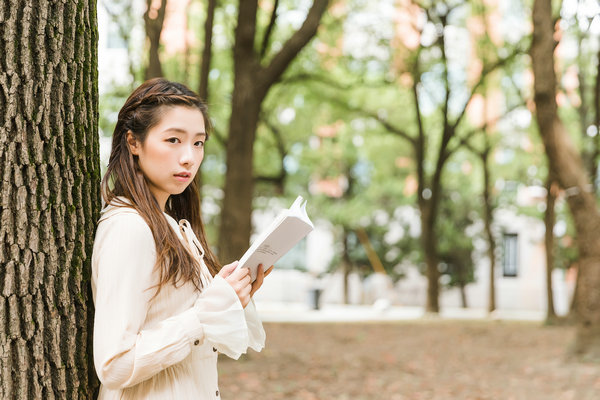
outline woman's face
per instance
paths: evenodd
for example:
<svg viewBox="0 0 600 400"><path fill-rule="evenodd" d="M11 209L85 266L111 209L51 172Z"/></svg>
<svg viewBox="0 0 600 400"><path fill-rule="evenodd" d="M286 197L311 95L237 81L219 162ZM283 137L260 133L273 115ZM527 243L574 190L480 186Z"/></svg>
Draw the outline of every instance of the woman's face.
<svg viewBox="0 0 600 400"><path fill-rule="evenodd" d="M149 130L143 143L136 140L130 132L128 136L128 142L131 152L138 157L138 165L148 181L149 188L163 210L170 195L181 194L193 180L203 159L204 153L204 143L207 137L202 113L195 108L182 106L165 107L160 122Z"/></svg>

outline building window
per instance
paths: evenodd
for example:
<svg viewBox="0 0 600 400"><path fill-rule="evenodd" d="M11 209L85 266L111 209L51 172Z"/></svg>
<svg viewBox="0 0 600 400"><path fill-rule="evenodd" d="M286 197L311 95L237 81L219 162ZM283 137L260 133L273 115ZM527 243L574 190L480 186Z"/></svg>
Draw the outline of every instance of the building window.
<svg viewBox="0 0 600 400"><path fill-rule="evenodd" d="M516 277L518 270L518 234L506 233L503 236L503 277Z"/></svg>

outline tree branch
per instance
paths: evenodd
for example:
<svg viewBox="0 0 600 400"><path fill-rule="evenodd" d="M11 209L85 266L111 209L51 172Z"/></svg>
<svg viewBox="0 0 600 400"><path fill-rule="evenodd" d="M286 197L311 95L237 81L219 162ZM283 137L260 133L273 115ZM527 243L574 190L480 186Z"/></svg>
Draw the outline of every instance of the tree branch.
<svg viewBox="0 0 600 400"><path fill-rule="evenodd" d="M227 140L223 134L215 127L213 125L213 127L210 133L210 137L214 137L217 142L224 148L228 147L227 146Z"/></svg>
<svg viewBox="0 0 600 400"><path fill-rule="evenodd" d="M283 139L283 135L280 129L273 124L270 120L263 115L261 119L262 121L272 132L276 142L277 148L283 162L283 159L287 153Z"/></svg>
<svg viewBox="0 0 600 400"><path fill-rule="evenodd" d="M253 65L256 61L256 56L254 46L254 42L256 30L256 22L257 4L258 0L244 0L239 2L237 25L235 31L234 58L234 69L242 68L243 69L248 67L248 63ZM238 61L244 61L242 66Z"/></svg>
<svg viewBox="0 0 600 400"><path fill-rule="evenodd" d="M477 133L486 131L488 127L496 124L506 117L511 113L516 110L522 107L526 107L525 102L521 102L515 104L509 108L501 115L494 119L490 121L486 121L482 127L472 129L468 131L460 137L457 136L456 139L457 143L452 147L447 150L448 154L450 155L454 153L463 146L473 149L473 153L480 154L480 152L475 151L473 146L469 142Z"/></svg>
<svg viewBox="0 0 600 400"><path fill-rule="evenodd" d="M209 89L208 84L211 60L212 56L212 37L215 12L217 5L217 0L208 0L207 7L207 14L204 26L204 43L202 53L199 82L199 88L198 93L202 100L208 103Z"/></svg>
<svg viewBox="0 0 600 400"><path fill-rule="evenodd" d="M308 81L312 81L324 84L336 89L343 90L348 90L353 88L357 84L343 84L326 76L313 73L302 72L287 76L281 81L287 83L292 83Z"/></svg>
<svg viewBox="0 0 600 400"><path fill-rule="evenodd" d="M523 49L516 47L511 54L506 57L500 59L486 68L484 67L478 80L471 90L469 96L462 109L460 113L452 125L453 130L458 126L465 114L468 105L477 91L483 84L488 74L505 65L511 61L519 55L527 53Z"/></svg>
<svg viewBox="0 0 600 400"><path fill-rule="evenodd" d="M260 70L258 78L262 89L266 91L272 84L279 80L282 74L300 51L316 34L321 18L326 10L330 0L314 0L312 5L303 24L287 41L282 48L273 58L268 66Z"/></svg>
<svg viewBox="0 0 600 400"><path fill-rule="evenodd" d="M287 83L292 83L308 81L312 81L324 84L336 89L343 90L343 91L350 90L358 86L370 88L375 88L388 87L394 83L386 79L370 82L365 82L364 77L361 77L350 83L342 83L326 76L313 73L302 72L291 75L287 75L281 81Z"/></svg>
<svg viewBox="0 0 600 400"><path fill-rule="evenodd" d="M255 176L254 179L261 182L271 183L277 186L280 192L283 193L285 179L287 176L287 172L284 165L284 159L287 153L283 139L283 135L278 127L277 127L266 118L265 119L264 114L261 117L262 122L266 125L273 134L276 142L277 149L280 155L280 159L281 163L280 170L279 174L274 176L260 175Z"/></svg>
<svg viewBox="0 0 600 400"><path fill-rule="evenodd" d="M451 139L446 135L452 135L454 131L449 129L449 112L450 90L449 73L448 60L445 45L445 29L447 25L447 14L439 16L442 26L442 32L439 38L439 46L441 54L443 68L444 92L444 102L442 108L442 115L444 128L444 132L442 142L443 143L442 148L446 145L448 140Z"/></svg>
<svg viewBox="0 0 600 400"><path fill-rule="evenodd" d="M265 32L262 43L260 53L260 59L262 60L266 53L270 44L270 40L273 29L274 29L277 17L277 12L279 4L279 0L274 0L273 10L270 19L269 24Z"/></svg>
<svg viewBox="0 0 600 400"><path fill-rule="evenodd" d="M415 150L415 163L417 171L418 193L419 201L422 201L422 195L425 183L425 173L424 166L426 141L425 137L424 126L420 107L419 98L420 69L419 58L422 47L420 46L416 55L415 62L412 69L413 81L412 90L413 98L415 105L415 116L418 127L418 135L413 145Z"/></svg>
<svg viewBox="0 0 600 400"><path fill-rule="evenodd" d="M394 134L406 140L414 147L416 144L416 139L411 136L405 131L392 125L389 121L379 115L375 112L366 110L358 107L354 107L344 102L332 97L327 96L328 100L349 111L354 112L373 119L380 123L385 129Z"/></svg>

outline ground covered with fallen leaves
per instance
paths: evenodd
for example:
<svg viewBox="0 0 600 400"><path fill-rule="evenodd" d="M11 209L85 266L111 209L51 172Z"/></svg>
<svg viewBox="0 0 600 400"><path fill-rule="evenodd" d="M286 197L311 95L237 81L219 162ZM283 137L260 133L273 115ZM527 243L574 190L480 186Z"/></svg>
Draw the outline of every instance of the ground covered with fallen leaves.
<svg viewBox="0 0 600 400"><path fill-rule="evenodd" d="M251 352L236 362L221 355L219 361L219 378L222 397L227 400L396 400L411 399L444 400L448 399L553 400L577 400L600 399L600 365L578 362L567 357L567 349L574 336L573 327L557 326L544 327L539 323L524 322L424 320L420 321L384 323L350 323L312 324L266 323L267 345L262 353Z"/></svg>

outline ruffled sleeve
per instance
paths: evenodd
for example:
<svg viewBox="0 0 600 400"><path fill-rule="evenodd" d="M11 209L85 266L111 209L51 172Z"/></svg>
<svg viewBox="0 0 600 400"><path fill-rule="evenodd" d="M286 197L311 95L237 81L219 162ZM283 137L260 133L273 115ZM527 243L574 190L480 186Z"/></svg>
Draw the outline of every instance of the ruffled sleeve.
<svg viewBox="0 0 600 400"><path fill-rule="evenodd" d="M206 340L220 352L234 359L238 359L240 355L246 353L249 347L259 352L264 347L265 335L262 325L251 302L244 310L234 290L224 279L216 275L210 285L202 291L194 307L202 324Z"/></svg>
<svg viewBox="0 0 600 400"><path fill-rule="evenodd" d="M245 314L246 321L248 329L249 339L249 347L258 352L260 352L265 346L266 334L264 330L263 326L258 314L253 300L251 300L244 310Z"/></svg>

